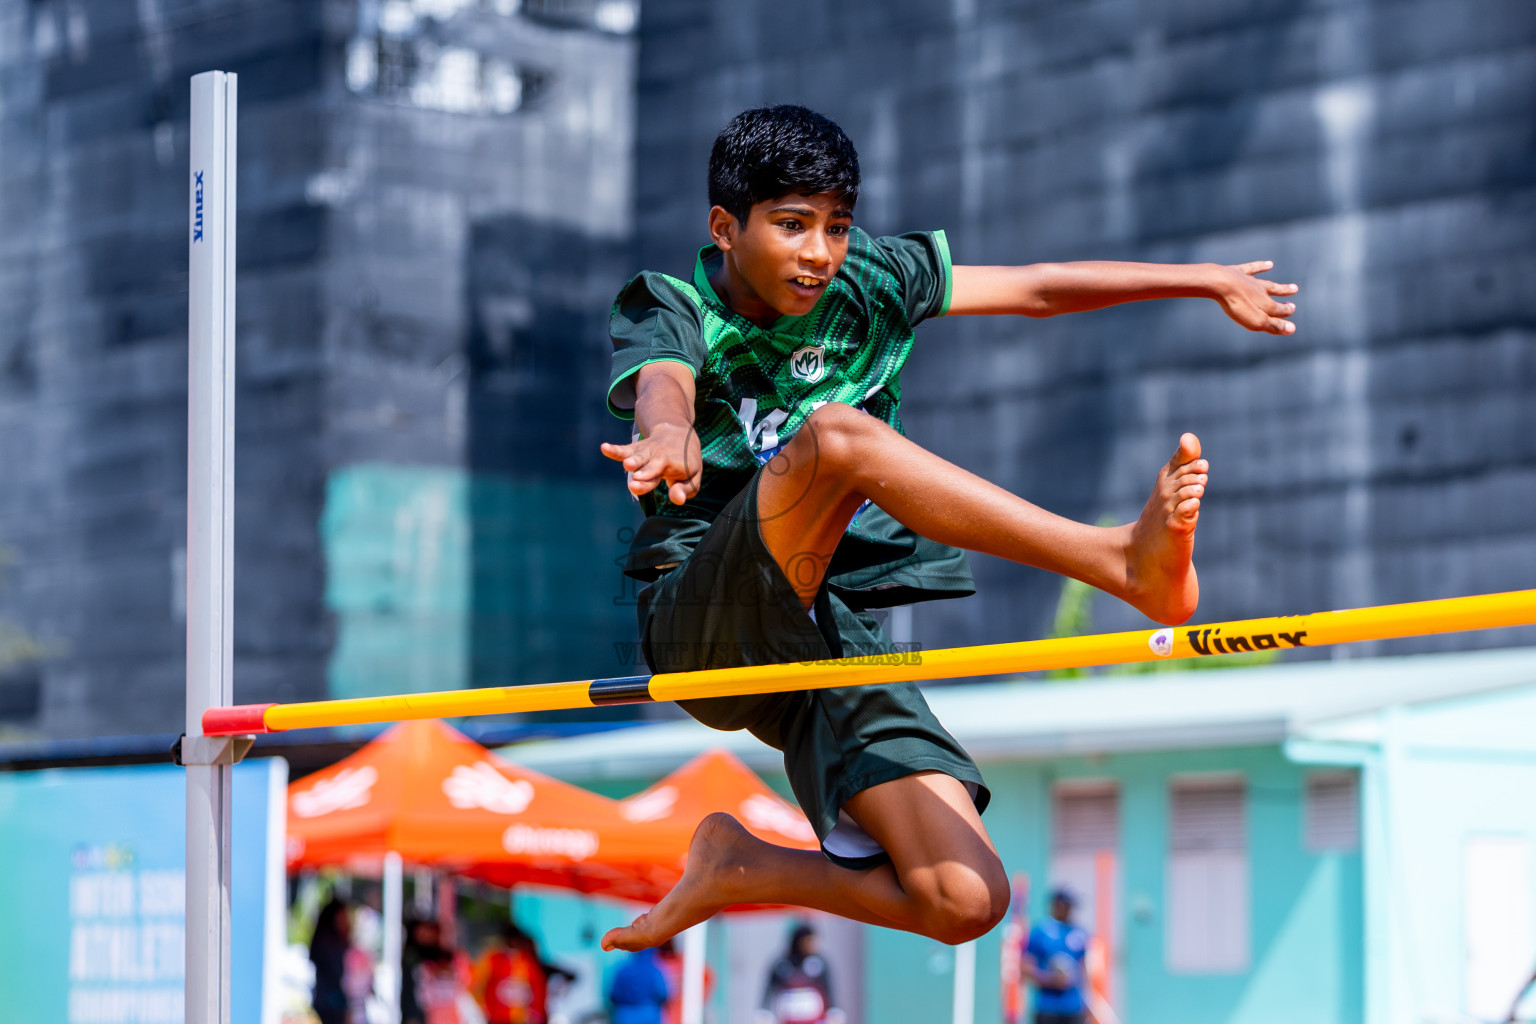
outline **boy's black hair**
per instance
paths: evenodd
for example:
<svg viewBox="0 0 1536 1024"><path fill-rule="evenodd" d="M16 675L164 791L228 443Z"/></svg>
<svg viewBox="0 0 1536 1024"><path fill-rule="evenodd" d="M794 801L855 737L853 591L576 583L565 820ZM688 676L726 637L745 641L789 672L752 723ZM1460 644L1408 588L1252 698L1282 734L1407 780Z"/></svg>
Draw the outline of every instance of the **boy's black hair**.
<svg viewBox="0 0 1536 1024"><path fill-rule="evenodd" d="M851 141L834 121L796 104L753 108L738 114L718 135L712 147L709 165L709 202L725 209L744 225L753 204L790 194L811 195L831 193L845 200L850 211L856 203L861 185L857 153Z"/></svg>

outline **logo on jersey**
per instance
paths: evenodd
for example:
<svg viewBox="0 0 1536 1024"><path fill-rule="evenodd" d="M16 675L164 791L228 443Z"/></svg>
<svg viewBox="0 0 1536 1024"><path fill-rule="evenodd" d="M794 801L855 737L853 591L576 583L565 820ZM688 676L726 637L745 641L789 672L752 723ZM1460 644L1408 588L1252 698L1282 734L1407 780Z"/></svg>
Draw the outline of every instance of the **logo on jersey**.
<svg viewBox="0 0 1536 1024"><path fill-rule="evenodd" d="M745 429L749 446L757 455L760 462L767 462L780 447L779 430L789 418L789 412L781 409L770 410L761 419L757 418L758 404L756 398L742 398L737 416Z"/></svg>
<svg viewBox="0 0 1536 1024"><path fill-rule="evenodd" d="M819 382L826 374L825 357L825 347L821 345L801 347L793 353L790 360L790 371L792 376L810 383Z"/></svg>

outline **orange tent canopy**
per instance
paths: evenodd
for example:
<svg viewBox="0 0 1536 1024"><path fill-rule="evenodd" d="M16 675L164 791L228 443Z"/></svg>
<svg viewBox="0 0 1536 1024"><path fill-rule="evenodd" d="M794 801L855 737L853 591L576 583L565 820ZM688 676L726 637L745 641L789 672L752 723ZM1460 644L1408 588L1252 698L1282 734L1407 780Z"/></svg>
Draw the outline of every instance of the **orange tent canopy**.
<svg viewBox="0 0 1536 1024"><path fill-rule="evenodd" d="M702 753L643 792L619 802L622 815L630 822L665 825L690 836L701 820L713 812L728 812L759 838L776 845L811 850L820 849L815 832L802 812L780 797L736 757L721 747Z"/></svg>
<svg viewBox="0 0 1536 1024"><path fill-rule="evenodd" d="M435 866L499 884L536 883L647 901L658 899L674 882L690 834L676 826L626 817L617 802L505 761L440 721L409 721L394 726L350 757L290 785L288 796L289 868L378 863L386 852L395 852L407 863Z"/></svg>

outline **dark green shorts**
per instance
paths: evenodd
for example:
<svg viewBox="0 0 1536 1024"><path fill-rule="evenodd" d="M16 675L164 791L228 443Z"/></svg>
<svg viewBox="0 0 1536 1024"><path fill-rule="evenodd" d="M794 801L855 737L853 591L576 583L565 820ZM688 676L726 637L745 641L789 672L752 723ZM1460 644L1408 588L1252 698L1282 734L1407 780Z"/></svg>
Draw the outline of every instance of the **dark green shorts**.
<svg viewBox="0 0 1536 1024"><path fill-rule="evenodd" d="M640 593L638 609L643 656L656 673L894 653L894 646L870 614L852 609L823 585L813 604L814 620L767 549L758 529L756 492L761 472L720 513L689 557ZM828 858L847 867L870 868L887 859L884 851L841 810L843 803L866 788L921 771L942 771L966 784L981 811L990 797L975 763L938 722L915 684L901 683L678 702L692 717L716 730L745 730L784 753L785 773Z"/></svg>

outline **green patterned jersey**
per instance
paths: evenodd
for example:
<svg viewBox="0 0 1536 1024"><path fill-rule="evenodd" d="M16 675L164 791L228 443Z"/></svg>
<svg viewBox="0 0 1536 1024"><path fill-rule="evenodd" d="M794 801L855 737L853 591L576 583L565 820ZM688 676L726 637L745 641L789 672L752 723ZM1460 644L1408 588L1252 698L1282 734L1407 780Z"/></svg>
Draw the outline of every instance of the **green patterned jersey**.
<svg viewBox="0 0 1536 1024"><path fill-rule="evenodd" d="M722 255L712 244L699 252L691 284L651 271L636 276L620 293L611 313L610 330L614 346L608 406L617 417L633 419L635 373L650 362L673 361L686 365L695 376L695 424L704 460L700 492L683 507L669 503L662 487L639 499L647 518L636 535L624 571L637 579L655 579L658 568L685 558L711 521L818 407L835 401L862 408L899 431L900 373L914 342L914 327L924 319L948 312L953 271L943 231L874 238L856 228L850 230L847 258L814 308L801 317L781 317L766 329L728 309L708 282ZM929 597L956 596L973 590L964 554L911 534L876 507L868 506L856 516L828 571L829 583L864 607L880 607Z"/></svg>

